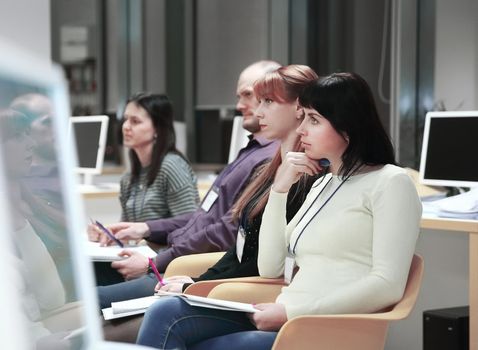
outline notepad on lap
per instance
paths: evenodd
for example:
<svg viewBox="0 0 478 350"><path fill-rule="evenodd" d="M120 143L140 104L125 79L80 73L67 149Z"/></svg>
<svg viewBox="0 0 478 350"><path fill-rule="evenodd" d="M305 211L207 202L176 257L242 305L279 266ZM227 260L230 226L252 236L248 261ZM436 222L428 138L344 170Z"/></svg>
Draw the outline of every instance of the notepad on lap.
<svg viewBox="0 0 478 350"><path fill-rule="evenodd" d="M102 309L103 316L105 320L109 320L119 318L145 313L148 307L150 306L161 297L170 296L176 296L180 297L190 305L193 306L217 309L252 313L257 311L252 304L228 301L185 294L165 292L161 292L152 296L111 303L111 307L109 308Z"/></svg>
<svg viewBox="0 0 478 350"><path fill-rule="evenodd" d="M138 298L119 302L115 302L111 303L111 307L109 308L102 309L103 316L105 320L120 318L133 315L142 314L147 310L147 308L160 298L160 296L147 296L149 297Z"/></svg>
<svg viewBox="0 0 478 350"><path fill-rule="evenodd" d="M169 295L174 296L178 296L185 300L189 305L194 306L210 308L225 310L230 311L235 311L253 313L259 310L254 308L252 304L243 303L205 297L198 296L194 295L164 292L159 292L154 295L162 296Z"/></svg>
<svg viewBox="0 0 478 350"><path fill-rule="evenodd" d="M93 242L89 241L87 244L87 253L92 261L99 261L106 262L120 260L124 258L118 255L118 254L125 249L136 251L147 257L154 257L158 254L147 245L127 246L123 248L116 246L102 246L97 242Z"/></svg>

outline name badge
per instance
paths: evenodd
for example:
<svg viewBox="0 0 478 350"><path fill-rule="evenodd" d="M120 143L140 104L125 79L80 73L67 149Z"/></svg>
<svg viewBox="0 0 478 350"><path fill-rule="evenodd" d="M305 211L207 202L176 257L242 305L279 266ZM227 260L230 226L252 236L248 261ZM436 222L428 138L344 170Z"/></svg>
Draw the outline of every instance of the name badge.
<svg viewBox="0 0 478 350"><path fill-rule="evenodd" d="M209 212L210 209L215 202L219 195L218 196L217 190L216 188L212 188L208 193L206 197L203 201L201 205L201 207L204 211Z"/></svg>
<svg viewBox="0 0 478 350"><path fill-rule="evenodd" d="M290 253L289 252L285 259L284 276L284 281L286 284L290 284L292 280L293 276L294 269L295 265L295 257Z"/></svg>
<svg viewBox="0 0 478 350"><path fill-rule="evenodd" d="M236 254L239 262L243 261L242 260L243 253L245 242L245 231L242 226L239 226L236 242Z"/></svg>

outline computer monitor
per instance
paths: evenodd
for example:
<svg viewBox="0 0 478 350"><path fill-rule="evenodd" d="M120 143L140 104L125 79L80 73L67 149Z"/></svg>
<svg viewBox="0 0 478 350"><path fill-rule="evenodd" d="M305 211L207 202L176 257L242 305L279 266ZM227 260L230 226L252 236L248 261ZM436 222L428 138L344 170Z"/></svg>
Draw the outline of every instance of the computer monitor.
<svg viewBox="0 0 478 350"><path fill-rule="evenodd" d="M429 112L426 116L419 173L420 175L420 182L427 185L457 187L473 187L478 186L478 150L477 146L478 126L478 111L449 111L445 112Z"/></svg>
<svg viewBox="0 0 478 350"><path fill-rule="evenodd" d="M105 115L96 115L94 116L78 116L70 117L70 129L76 146L78 165L75 170L79 174L83 174L84 178L84 184L91 185L93 175L101 174L103 166L106 144L109 118Z"/></svg>
<svg viewBox="0 0 478 350"><path fill-rule="evenodd" d="M0 221L2 225L0 263L2 267L2 282L0 286L0 329L1 347L7 349L48 349L59 348L76 350L141 348L130 344L113 344L102 341L98 304L91 264L85 252L87 246L85 228L87 222L76 186L73 170L76 160L73 144L67 134L70 111L66 86L62 71L49 62L37 58L0 39L0 68ZM40 97L49 101L51 105L50 113L41 125L36 125L36 119L12 108L14 99L26 95ZM44 147L39 154L34 153L41 142Z"/></svg>
<svg viewBox="0 0 478 350"><path fill-rule="evenodd" d="M187 155L187 136L186 123L181 121L174 121L173 124L176 137L176 147L179 151L185 155Z"/></svg>
<svg viewBox="0 0 478 350"><path fill-rule="evenodd" d="M250 135L250 132L243 128L243 116L235 116L233 120L233 125L231 135L231 139L228 158L228 164L232 163L237 157L241 149L246 146L249 140L248 135Z"/></svg>

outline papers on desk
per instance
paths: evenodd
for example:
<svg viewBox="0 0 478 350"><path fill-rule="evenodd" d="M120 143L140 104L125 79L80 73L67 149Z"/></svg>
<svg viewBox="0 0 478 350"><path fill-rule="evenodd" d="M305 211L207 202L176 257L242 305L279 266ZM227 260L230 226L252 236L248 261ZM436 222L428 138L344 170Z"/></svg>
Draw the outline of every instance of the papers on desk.
<svg viewBox="0 0 478 350"><path fill-rule="evenodd" d="M423 202L423 209L424 213L428 213L443 217L470 219L478 219L478 187L467 192L454 196L438 200Z"/></svg>
<svg viewBox="0 0 478 350"><path fill-rule="evenodd" d="M107 246L103 247L97 242L87 241L87 253L92 261L109 262L124 259L117 254L126 249L138 252L147 257L153 258L157 255L156 252L146 245L126 246L122 248L118 246Z"/></svg>
<svg viewBox="0 0 478 350"><path fill-rule="evenodd" d="M203 307L231 311L235 311L253 313L257 311L252 304L228 301L186 294L163 292L159 292L153 296L152 296L111 303L111 307L109 308L102 309L104 319L107 320L145 313L146 309L161 297L170 296L176 296L180 297L192 306Z"/></svg>

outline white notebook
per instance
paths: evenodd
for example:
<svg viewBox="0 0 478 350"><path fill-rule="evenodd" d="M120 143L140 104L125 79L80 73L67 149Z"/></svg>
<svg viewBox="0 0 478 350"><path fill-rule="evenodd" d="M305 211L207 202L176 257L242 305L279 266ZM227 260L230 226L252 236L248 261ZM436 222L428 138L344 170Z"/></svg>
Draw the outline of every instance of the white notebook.
<svg viewBox="0 0 478 350"><path fill-rule="evenodd" d="M122 248L116 245L112 246L100 246L99 242L95 242L87 241L87 253L92 261L96 261L109 262L124 259L120 256L118 254L125 249L136 251L147 257L153 258L158 254L147 245L126 246Z"/></svg>
<svg viewBox="0 0 478 350"><path fill-rule="evenodd" d="M252 304L228 301L192 295L166 292L161 292L152 296L151 296L112 303L110 308L102 309L104 319L107 320L145 313L147 308L160 298L167 296L178 296L180 297L192 306L202 307L218 309L230 311L235 311L253 313L257 311Z"/></svg>

